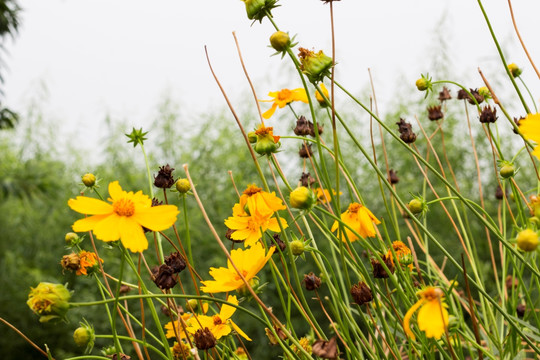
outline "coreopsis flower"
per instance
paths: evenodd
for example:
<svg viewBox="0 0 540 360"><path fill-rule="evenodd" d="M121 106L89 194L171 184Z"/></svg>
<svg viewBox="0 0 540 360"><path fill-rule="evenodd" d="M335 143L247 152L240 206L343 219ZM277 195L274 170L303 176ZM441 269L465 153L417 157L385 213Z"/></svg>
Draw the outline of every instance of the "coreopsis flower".
<svg viewBox="0 0 540 360"><path fill-rule="evenodd" d="M104 260L98 257L96 253L83 250L78 253L79 259L79 267L76 272L76 275L88 275L89 270L91 272L95 270L99 265L99 261L103 264Z"/></svg>
<svg viewBox="0 0 540 360"><path fill-rule="evenodd" d="M320 188L316 188L315 191L317 198L318 203L325 204L330 202L331 198L329 190ZM338 195L336 191L332 188L332 193L334 196ZM338 194L340 195L343 193L341 192Z"/></svg>
<svg viewBox="0 0 540 360"><path fill-rule="evenodd" d="M513 77L518 77L522 74L523 70L516 65L515 63L512 63L507 65L508 69Z"/></svg>
<svg viewBox="0 0 540 360"><path fill-rule="evenodd" d="M359 234L362 238L371 237L376 235L374 224L380 224L380 222L368 208L358 203L354 202L353 201L345 212L341 214L341 220L347 225ZM344 231L351 242L360 238L348 228L344 226ZM338 221L335 221L330 231L334 231L338 229L339 225ZM342 237L343 241L346 241L345 237Z"/></svg>
<svg viewBox="0 0 540 360"><path fill-rule="evenodd" d="M531 252L535 250L538 246L540 242L538 238L538 233L530 229L526 229L519 232L516 239L518 248L525 252Z"/></svg>
<svg viewBox="0 0 540 360"><path fill-rule="evenodd" d="M333 59L324 54L321 49L317 54L313 51L303 48L299 48L299 52L298 56L301 64L300 68L302 71L308 78L310 82L315 83L322 81L323 78L330 75L330 70L333 66Z"/></svg>
<svg viewBox="0 0 540 360"><path fill-rule="evenodd" d="M412 260L413 262L411 250L401 241L395 241L392 243L392 247L397 259L397 263L403 265L408 266L409 269L413 270ZM395 264L391 248L389 249L385 257L390 260L393 264Z"/></svg>
<svg viewBox="0 0 540 360"><path fill-rule="evenodd" d="M448 325L448 317L447 304L443 302L444 298L443 290L431 286L417 292L417 294L420 298L407 312L403 320L404 329L407 335L413 340L416 338L410 328L410 321L413 314L419 309L417 319L418 328L425 333L428 338L440 339Z"/></svg>
<svg viewBox="0 0 540 360"><path fill-rule="evenodd" d="M31 288L27 302L27 304L33 312L40 316L40 322L46 322L55 319L63 319L65 316L69 308L69 301L71 294L69 290L64 285L45 282L40 282L36 288Z"/></svg>
<svg viewBox="0 0 540 360"><path fill-rule="evenodd" d="M329 99L329 93L327 89L323 83L322 84L321 82L320 87L322 91L322 96L321 93L317 90L315 93L315 95L316 99L321 107L326 107L329 105L328 104L324 98Z"/></svg>
<svg viewBox="0 0 540 360"><path fill-rule="evenodd" d="M235 241L245 241L245 246L252 246L261 238L263 233L267 230L270 230L274 232L281 232L280 221L283 228L289 227L287 223L282 217L279 222L278 219L272 216L274 212L261 214L255 211L253 215L248 215L238 203L233 208L233 216L225 220L225 224L229 229L233 231L230 235L231 240Z"/></svg>
<svg viewBox="0 0 540 360"><path fill-rule="evenodd" d="M273 127L266 127L262 124L254 133L256 137L254 148L255 152L261 155L269 155L277 151L281 145L280 141L280 136L275 136L273 133Z"/></svg>
<svg viewBox="0 0 540 360"><path fill-rule="evenodd" d="M540 144L540 112L535 114L528 114L525 119L519 121L519 130L527 140L533 141ZM534 149L532 153L540 160L540 147L537 145Z"/></svg>
<svg viewBox="0 0 540 360"><path fill-rule="evenodd" d="M317 200L315 193L308 187L300 186L295 189L290 193L289 200L292 208L304 210L308 210L312 208L315 204Z"/></svg>
<svg viewBox="0 0 540 360"><path fill-rule="evenodd" d="M189 333L194 334L201 329L208 328L214 336L217 341L222 337L230 334L234 330L240 335L250 342L252 340L230 319L236 310L236 308L227 304L223 304L220 309L220 313L213 316L200 315L196 316L189 320L188 325L189 325L186 329ZM235 305L238 305L238 301L236 296L228 295L227 301Z"/></svg>
<svg viewBox="0 0 540 360"><path fill-rule="evenodd" d="M188 337L182 325L182 321L185 325L193 316L193 313L185 313L181 315L182 320L178 320L174 322L169 322L163 326L166 331L166 337L170 339L170 338L174 338L178 337L180 339L184 339Z"/></svg>
<svg viewBox="0 0 540 360"><path fill-rule="evenodd" d="M174 346L170 348L174 360L178 360L191 359L191 349L189 345L187 343L183 342L177 343L179 342L174 342Z"/></svg>
<svg viewBox="0 0 540 360"><path fill-rule="evenodd" d="M133 252L141 252L148 248L148 242L144 234L143 226L153 231L162 231L173 225L179 212L176 206L168 205L152 206L152 200L140 191L136 193L123 191L118 182L114 181L109 184L109 203L98 199L80 196L75 199L69 199L68 204L71 209L80 213L93 215L77 221L72 225L73 231L80 232L93 231L96 238L107 242L120 240L125 247Z"/></svg>
<svg viewBox="0 0 540 360"><path fill-rule="evenodd" d="M262 102L271 102L273 103L270 109L263 113L262 115L264 119L269 119L274 113L277 107L282 108L291 103L295 101L301 101L305 103L309 102L306 92L304 88L298 88L293 90L283 89L279 91L269 92L268 96L274 98L270 100L259 100Z"/></svg>
<svg viewBox="0 0 540 360"><path fill-rule="evenodd" d="M275 248L271 248L265 255L265 250L260 242L246 249L238 249L232 250L230 254L232 261L248 283L252 279L256 277L257 273L261 270L273 254ZM235 269L230 261L228 261L227 267L211 268L209 273L215 280L201 281L204 286L200 289L207 293L213 293L233 291L241 288L245 285L244 282Z"/></svg>
<svg viewBox="0 0 540 360"><path fill-rule="evenodd" d="M263 215L276 212L277 211L286 209L286 207L281 199L276 196L274 192L268 193L253 184L247 186L240 197L239 203L240 207L239 211L247 208L250 215L257 214Z"/></svg>

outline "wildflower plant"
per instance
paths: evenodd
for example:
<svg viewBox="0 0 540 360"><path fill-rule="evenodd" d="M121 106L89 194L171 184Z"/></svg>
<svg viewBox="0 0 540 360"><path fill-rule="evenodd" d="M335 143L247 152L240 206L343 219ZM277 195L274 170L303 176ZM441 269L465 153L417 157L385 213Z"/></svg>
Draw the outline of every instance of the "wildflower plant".
<svg viewBox="0 0 540 360"><path fill-rule="evenodd" d="M289 84L301 88L269 92L270 100L254 100L273 103L270 108L260 114L256 130L247 134L243 126L250 121L239 117L230 101L226 101L252 160L257 176L240 192L232 176L231 190L239 196L220 217L210 216L207 210L220 195L212 189L198 187L186 163L180 176L171 165L151 165L143 144L152 139L152 131L134 130L127 136L135 148L139 144L146 164L147 191L124 191L118 179L101 179L109 183L106 202L93 177L82 177L88 192L68 200L67 206L80 214L65 240L71 252L60 258L64 273L76 272L83 280L94 281L102 298L84 302L63 285L42 282L30 291L27 304L43 321L69 319L71 307L90 311L99 306L106 312L111 330L104 334L86 320L74 339L90 353L92 343L106 348L103 354L114 358L211 359L281 358L286 359L395 359L538 358L540 354L538 239L540 208L538 197L538 144L540 140L540 115L532 111L534 100L526 100L514 78L522 80L520 67L507 63L495 36L491 33L501 59L501 73L506 74L520 102L512 105L484 75L478 91L451 80L435 79L426 74L409 86L425 93L421 112L414 119L397 116L386 121L344 87L333 72L339 61L321 51L297 47L270 12L279 5L277 0L244 0L248 19L272 24L271 46L284 55L281 61L290 61L298 77ZM470 141L471 154L462 154L455 164L450 160L444 139L457 129L448 123L457 117L470 131L456 134L460 141ZM190 226L196 217L188 213L187 202L197 207L199 217L204 219L208 239L191 239ZM291 130L287 134L268 124L277 108ZM369 137L346 120L346 111L370 124ZM499 189L493 199L486 197L485 179ZM351 100L346 110L335 103L336 93ZM114 253L119 267L101 259L104 252ZM473 163L477 172L459 172L466 161ZM194 256L193 248L205 240L203 255ZM301 147L300 159L283 166ZM324 0L332 12L340 2ZM220 235L215 227L226 225L228 232ZM527 116L516 123L520 111ZM504 146L511 141L521 148ZM480 0L479 7L490 25Z"/></svg>

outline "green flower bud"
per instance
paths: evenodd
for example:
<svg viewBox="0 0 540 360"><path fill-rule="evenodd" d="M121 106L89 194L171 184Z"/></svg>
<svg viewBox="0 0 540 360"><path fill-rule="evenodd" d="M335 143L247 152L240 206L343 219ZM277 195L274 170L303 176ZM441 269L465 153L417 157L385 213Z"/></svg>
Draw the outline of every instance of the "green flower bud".
<svg viewBox="0 0 540 360"><path fill-rule="evenodd" d="M522 74L523 70L516 65L515 63L512 63L508 65L508 69L513 77L518 77Z"/></svg>
<svg viewBox="0 0 540 360"><path fill-rule="evenodd" d="M504 165L503 165L500 170L500 175L501 177L506 179L512 177L515 173L515 169L513 165L509 163Z"/></svg>
<svg viewBox="0 0 540 360"><path fill-rule="evenodd" d="M273 136L273 127L266 127L263 125L255 132L257 139L254 149L258 154L263 155L269 155L276 152L280 148L279 136Z"/></svg>
<svg viewBox="0 0 540 360"><path fill-rule="evenodd" d="M530 229L526 229L518 233L517 238L517 244L519 249L526 252L530 252L535 251L539 243L538 236L536 232Z"/></svg>
<svg viewBox="0 0 540 360"><path fill-rule="evenodd" d="M330 69L332 68L333 64L332 58L325 55L322 50L317 53L311 51L304 48L300 48L299 56L301 65L301 69L308 78L310 82L315 83L322 81L323 78L330 75Z"/></svg>
<svg viewBox="0 0 540 360"><path fill-rule="evenodd" d="M277 6L275 4L278 0L241 0L245 3L247 15L250 20L258 20L262 23L262 20L267 14L272 9Z"/></svg>
<svg viewBox="0 0 540 360"><path fill-rule="evenodd" d="M492 97L490 92L488 88L484 86L485 87L480 87L478 90L479 95L480 95L485 99L491 99Z"/></svg>
<svg viewBox="0 0 540 360"><path fill-rule="evenodd" d="M291 43L291 41L290 36L286 33L282 31L278 31L274 33L273 33L270 38L270 43L273 48L278 52L282 52L286 50L290 47Z"/></svg>
<svg viewBox="0 0 540 360"><path fill-rule="evenodd" d="M427 208L427 206L423 200L418 198L414 198L406 205L413 214L418 214L424 212Z"/></svg>
<svg viewBox="0 0 540 360"><path fill-rule="evenodd" d="M197 309L199 305L199 303L197 299L188 299L186 305L187 311L191 312L195 312Z"/></svg>
<svg viewBox="0 0 540 360"><path fill-rule="evenodd" d="M253 144L257 142L257 136L255 132L256 131L253 131L248 133L248 138L249 142Z"/></svg>
<svg viewBox="0 0 540 360"><path fill-rule="evenodd" d="M307 210L312 208L316 202L317 198L314 192L310 189L306 187L302 186L292 191L289 198L291 207L298 209Z"/></svg>
<svg viewBox="0 0 540 360"><path fill-rule="evenodd" d="M183 179L178 179L176 183L175 184L176 189L180 194L184 194L188 192L191 188L190 184L188 179L182 178Z"/></svg>
<svg viewBox="0 0 540 360"><path fill-rule="evenodd" d="M293 255L298 256L302 255L304 251L304 243L300 240L293 240L295 241L291 241L289 245L293 254Z"/></svg>
<svg viewBox="0 0 540 360"><path fill-rule="evenodd" d="M95 334L94 329L92 325L85 321L80 323L80 327L75 330L73 334L74 341L77 346L86 348L86 353L90 352L93 347L95 338Z"/></svg>
<svg viewBox="0 0 540 360"><path fill-rule="evenodd" d="M96 179L95 175L91 174L92 173L88 173L82 176L82 183L87 187L93 187L96 183Z"/></svg>
<svg viewBox="0 0 540 360"><path fill-rule="evenodd" d="M31 288L27 304L33 312L40 316L40 322L46 322L53 319L63 319L65 316L69 308L69 301L71 294L67 288L64 285L45 282L40 282L36 288Z"/></svg>
<svg viewBox="0 0 540 360"><path fill-rule="evenodd" d="M77 234L73 232L67 232L65 236L65 241L67 245L71 245L72 246L78 243L79 243L80 238L79 238L78 234Z"/></svg>

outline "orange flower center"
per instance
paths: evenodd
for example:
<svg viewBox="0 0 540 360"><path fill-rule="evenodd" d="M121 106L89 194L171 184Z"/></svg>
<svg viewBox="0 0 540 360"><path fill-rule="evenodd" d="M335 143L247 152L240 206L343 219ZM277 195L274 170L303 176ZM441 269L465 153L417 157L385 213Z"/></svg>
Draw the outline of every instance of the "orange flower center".
<svg viewBox="0 0 540 360"><path fill-rule="evenodd" d="M443 294L441 289L437 288L430 287L430 288L425 289L420 295L424 300L431 301L436 300L442 297Z"/></svg>
<svg viewBox="0 0 540 360"><path fill-rule="evenodd" d="M135 212L135 205L133 201L129 199L123 198L114 202L112 206L113 206L113 211L120 216L124 216L128 217L132 216Z"/></svg>
<svg viewBox="0 0 540 360"><path fill-rule="evenodd" d="M353 203L349 205L348 211L352 213L357 213L362 206L363 205L361 205L357 203Z"/></svg>
<svg viewBox="0 0 540 360"><path fill-rule="evenodd" d="M256 135L260 135L273 134L273 127L269 127L261 126L255 132Z"/></svg>
<svg viewBox="0 0 540 360"><path fill-rule="evenodd" d="M241 270L241 272L244 278L247 276L248 272L245 270ZM241 280L241 278L237 273L235 276L235 280Z"/></svg>
<svg viewBox="0 0 540 360"><path fill-rule="evenodd" d="M282 89L284 90L279 91L277 97L277 99L282 101L286 101L290 100L291 96L291 91L287 89Z"/></svg>
<svg viewBox="0 0 540 360"><path fill-rule="evenodd" d="M245 191L243 193L244 195L251 196L257 193L262 191L262 189L257 187L258 186L253 185L249 185Z"/></svg>
<svg viewBox="0 0 540 360"><path fill-rule="evenodd" d="M215 315L212 317L214 325L217 325L215 326L222 324L223 322L219 315Z"/></svg>

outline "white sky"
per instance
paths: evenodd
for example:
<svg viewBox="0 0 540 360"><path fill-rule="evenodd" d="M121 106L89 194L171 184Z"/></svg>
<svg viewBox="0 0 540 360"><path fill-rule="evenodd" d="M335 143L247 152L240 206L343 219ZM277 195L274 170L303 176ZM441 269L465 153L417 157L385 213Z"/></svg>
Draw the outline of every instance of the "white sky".
<svg viewBox="0 0 540 360"><path fill-rule="evenodd" d="M43 105L47 118L55 119L58 127L70 132L75 131L84 145L97 146L104 133L98 128L108 113L114 119L128 119L134 127L145 126L155 116L157 104L167 95L181 104L185 113L195 115L225 104L206 64L203 46L207 45L215 70L234 101L244 101L239 97L249 89L239 63L231 31L236 31L246 64L261 99L268 91L301 86L296 78L293 83L280 74L280 66L292 66L278 57L268 57L274 52L266 46L273 30L268 21L251 25L245 14L244 4L238 0L163 0L150 2L138 0L23 0L22 28L14 44L9 44L7 61L9 68L5 82L6 105L23 113L31 100L42 94L41 83L49 90ZM473 0L394 0L376 1L344 0L334 3L337 41L337 78L353 91L366 88L369 80L366 68L372 68L378 97L381 102L393 94L393 89L404 81L411 84L411 92L420 73L431 72L434 31L445 16L450 62L459 76L466 74L477 83L465 85L472 87L482 86L476 68L488 69L486 75L497 66L496 51L477 3ZM276 21L282 30L298 35L297 39L303 47L321 49L330 54L330 43L328 6L317 0L280 0L281 7L273 11ZM525 67L524 76L538 99L540 87L513 32L506 1L487 0L485 5L500 41L513 53L506 58ZM513 5L519 27L532 55L540 62L540 28L538 24L540 0L514 0Z"/></svg>

